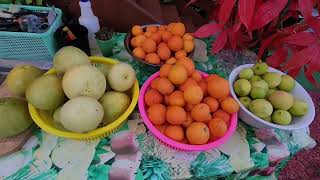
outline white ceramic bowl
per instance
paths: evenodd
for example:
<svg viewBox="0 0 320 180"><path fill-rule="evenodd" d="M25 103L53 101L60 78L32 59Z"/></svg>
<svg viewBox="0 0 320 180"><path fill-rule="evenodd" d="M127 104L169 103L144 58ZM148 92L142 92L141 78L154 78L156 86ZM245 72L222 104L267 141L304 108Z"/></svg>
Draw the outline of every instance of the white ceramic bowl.
<svg viewBox="0 0 320 180"><path fill-rule="evenodd" d="M241 120L252 126L256 127L257 128L276 128L284 130L294 130L303 128L309 126L314 119L315 115L315 108L313 102L311 98L304 88L296 81L295 86L295 87L290 93L297 99L302 100L306 102L308 106L308 110L307 114L301 117L293 117L292 115L292 121L290 125L279 125L272 123L266 121L256 116L243 106L240 102L234 91L233 86L234 82L238 79L238 76L241 70L245 68L249 68L253 66L253 64L245 64L247 65L242 65L234 69L231 73L229 77L229 80L231 92L232 95L235 99L240 105L240 109L238 114ZM284 73L271 67L270 66L268 72L276 72L282 74L286 74Z"/></svg>

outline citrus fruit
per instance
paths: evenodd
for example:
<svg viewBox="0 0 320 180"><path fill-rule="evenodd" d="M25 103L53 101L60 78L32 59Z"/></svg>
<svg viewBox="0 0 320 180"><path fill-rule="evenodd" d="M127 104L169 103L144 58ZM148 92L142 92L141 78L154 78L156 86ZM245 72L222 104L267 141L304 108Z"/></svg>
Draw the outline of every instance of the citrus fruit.
<svg viewBox="0 0 320 180"><path fill-rule="evenodd" d="M187 54L185 50L180 50L176 52L175 55L175 56L177 59L182 58L187 56Z"/></svg>
<svg viewBox="0 0 320 180"><path fill-rule="evenodd" d="M208 142L210 136L210 132L208 127L205 123L201 122L192 122L188 127L186 131L186 135L187 139L190 144L198 145L205 144Z"/></svg>
<svg viewBox="0 0 320 180"><path fill-rule="evenodd" d="M171 70L172 66L171 64L164 64L160 69L159 74L160 72L160 77L168 77L169 71Z"/></svg>
<svg viewBox="0 0 320 180"><path fill-rule="evenodd" d="M215 74L211 74L207 77L206 78L207 83L208 82L215 79L221 78L219 75Z"/></svg>
<svg viewBox="0 0 320 180"><path fill-rule="evenodd" d="M189 112L187 112L186 117L186 119L182 124L183 127L186 128L193 122L194 122L194 121L191 116L191 113Z"/></svg>
<svg viewBox="0 0 320 180"><path fill-rule="evenodd" d="M179 90L181 91L185 91L186 88L190 86L197 86L198 84L196 81L190 78L187 78L187 79L184 83L179 86Z"/></svg>
<svg viewBox="0 0 320 180"><path fill-rule="evenodd" d="M206 97L208 93L208 87L207 83L203 80L202 80L198 82L199 87L201 88L203 92L203 96Z"/></svg>
<svg viewBox="0 0 320 180"><path fill-rule="evenodd" d="M239 104L231 97L229 97L227 98L221 102L221 108L226 112L230 114L235 113L239 111Z"/></svg>
<svg viewBox="0 0 320 180"><path fill-rule="evenodd" d="M212 135L215 137L223 137L227 131L227 125L225 121L219 118L214 118L208 122L208 126L211 134Z"/></svg>
<svg viewBox="0 0 320 180"><path fill-rule="evenodd" d="M166 119L166 107L164 105L160 104L153 104L153 105L149 107L148 112L148 117L152 123L156 125L160 125L164 123L165 123Z"/></svg>
<svg viewBox="0 0 320 180"><path fill-rule="evenodd" d="M177 64L183 65L186 69L188 73L189 77L195 70L195 66L193 62L190 58L186 57L183 57L177 60Z"/></svg>
<svg viewBox="0 0 320 180"><path fill-rule="evenodd" d="M169 104L172 106L182 106L182 108L185 104L184 96L182 91L175 91L171 93L169 97Z"/></svg>
<svg viewBox="0 0 320 180"><path fill-rule="evenodd" d="M150 84L150 87L154 89L157 89L158 82L160 78L161 77L159 77L155 78Z"/></svg>
<svg viewBox="0 0 320 180"><path fill-rule="evenodd" d="M195 45L193 41L194 40L184 40L183 45L183 49L188 53L192 52L194 49Z"/></svg>
<svg viewBox="0 0 320 180"><path fill-rule="evenodd" d="M178 85L182 84L186 81L188 76L187 71L185 67L181 65L176 65L178 64L174 65L173 65L169 72L168 77L168 78L173 84Z"/></svg>
<svg viewBox="0 0 320 180"><path fill-rule="evenodd" d="M163 134L165 133L165 129L170 125L166 123L165 123L161 125L155 125L155 128L160 132Z"/></svg>
<svg viewBox="0 0 320 180"><path fill-rule="evenodd" d="M210 110L210 112L214 112L218 110L219 106L219 102L215 99L211 97L207 97L202 101L209 106Z"/></svg>
<svg viewBox="0 0 320 180"><path fill-rule="evenodd" d="M161 60L165 60L169 59L171 55L171 51L170 50L167 46L162 46L164 47L159 47L157 51L157 53L159 56Z"/></svg>
<svg viewBox="0 0 320 180"><path fill-rule="evenodd" d="M157 88L156 88L160 93L165 95L168 94L169 94L174 91L174 85L166 78L160 78L157 83Z"/></svg>
<svg viewBox="0 0 320 180"><path fill-rule="evenodd" d="M175 125L179 125L183 123L186 119L186 112L182 107L178 106L169 106L167 107L166 118L167 120L170 124Z"/></svg>
<svg viewBox="0 0 320 180"><path fill-rule="evenodd" d="M177 58L172 57L166 60L167 65L168 64L175 64L177 60L175 59Z"/></svg>
<svg viewBox="0 0 320 180"><path fill-rule="evenodd" d="M198 71L195 71L191 74L191 78L198 82L200 82L202 80L202 76L201 75Z"/></svg>
<svg viewBox="0 0 320 180"><path fill-rule="evenodd" d="M162 36L160 32L155 32L154 34L153 32L150 38L157 44L161 42L162 38Z"/></svg>
<svg viewBox="0 0 320 180"><path fill-rule="evenodd" d="M161 47L167 47L167 44L164 42L160 42L157 47L159 49Z"/></svg>
<svg viewBox="0 0 320 180"><path fill-rule="evenodd" d="M193 36L189 33L187 33L183 35L183 40L193 40Z"/></svg>
<svg viewBox="0 0 320 180"><path fill-rule="evenodd" d="M154 33L158 31L158 30L157 26L147 26L146 28L146 32L149 32Z"/></svg>
<svg viewBox="0 0 320 180"><path fill-rule="evenodd" d="M144 51L141 47L138 47L133 50L133 54L136 58L143 59L144 59L146 55Z"/></svg>
<svg viewBox="0 0 320 180"><path fill-rule="evenodd" d="M208 83L208 91L209 95L215 98L220 98L227 97L229 95L230 91L229 83L226 79L220 78L215 78L217 79L210 80Z"/></svg>
<svg viewBox="0 0 320 180"><path fill-rule="evenodd" d="M176 52L177 51L181 50L183 47L183 43L182 39L178 36L174 36L170 38L167 43L168 43L168 46L171 50Z"/></svg>
<svg viewBox="0 0 320 180"><path fill-rule="evenodd" d="M156 43L150 38L146 38L148 39L145 39L142 45L143 50L148 53L155 52L156 50Z"/></svg>
<svg viewBox="0 0 320 180"><path fill-rule="evenodd" d="M136 36L140 34L143 34L143 30L141 26L137 25L135 25L133 26L131 31L134 36Z"/></svg>
<svg viewBox="0 0 320 180"><path fill-rule="evenodd" d="M159 54L153 53L149 53L145 56L145 60L150 63L153 64L160 64L160 59L158 55Z"/></svg>
<svg viewBox="0 0 320 180"><path fill-rule="evenodd" d="M172 33L167 31L164 31L162 34L162 41L164 42L168 42L170 38L171 40L172 37Z"/></svg>
<svg viewBox="0 0 320 180"><path fill-rule="evenodd" d="M158 91L154 89L151 89L147 91L145 95L145 103L149 106L153 105L154 104L158 104L162 103L163 99L163 97Z"/></svg>
<svg viewBox="0 0 320 180"><path fill-rule="evenodd" d="M177 22L179 23L175 23L172 27L171 31L173 35L179 36L182 37L185 33L185 25L183 23Z"/></svg>
<svg viewBox="0 0 320 180"><path fill-rule="evenodd" d="M220 109L219 109L213 113L212 116L214 118L219 118L223 120L228 124L229 124L230 119L230 115L224 111Z"/></svg>
<svg viewBox="0 0 320 180"><path fill-rule="evenodd" d="M208 105L204 103L200 103L198 104L197 104L193 107L191 111L191 115L192 119L196 120L194 121L204 122L208 121L212 118L210 113L210 109Z"/></svg>
<svg viewBox="0 0 320 180"><path fill-rule="evenodd" d="M203 97L203 93L202 89L198 86L190 86L186 88L184 92L184 98L187 103L193 104L197 104L201 102Z"/></svg>
<svg viewBox="0 0 320 180"><path fill-rule="evenodd" d="M184 131L182 127L180 126L174 125L170 125L165 129L165 133L164 134L168 137L176 141L180 141L179 142L184 140Z"/></svg>

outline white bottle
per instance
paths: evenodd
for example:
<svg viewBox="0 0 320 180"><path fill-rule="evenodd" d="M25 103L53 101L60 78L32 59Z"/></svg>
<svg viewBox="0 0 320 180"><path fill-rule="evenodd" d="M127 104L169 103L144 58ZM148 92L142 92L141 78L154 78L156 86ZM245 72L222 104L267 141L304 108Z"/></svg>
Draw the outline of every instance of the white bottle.
<svg viewBox="0 0 320 180"><path fill-rule="evenodd" d="M96 51L97 47L99 49L96 44L95 35L95 33L99 31L100 30L100 26L98 17L94 15L93 10L92 12L91 4L90 0L80 0L79 4L80 6L81 11L81 15L79 18L79 23L84 26L88 29L88 38L91 51Z"/></svg>

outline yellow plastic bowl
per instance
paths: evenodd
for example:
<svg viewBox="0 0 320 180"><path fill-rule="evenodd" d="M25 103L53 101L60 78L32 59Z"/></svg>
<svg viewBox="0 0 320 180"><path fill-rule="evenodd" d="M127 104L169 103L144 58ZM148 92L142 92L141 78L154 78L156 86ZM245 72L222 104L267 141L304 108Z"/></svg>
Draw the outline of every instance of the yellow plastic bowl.
<svg viewBox="0 0 320 180"><path fill-rule="evenodd" d="M91 141L100 139L105 137L113 133L118 130L121 126L127 119L134 109L137 103L139 94L139 84L137 80L136 80L132 89L131 90L131 102L127 110L117 119L112 123L106 126L100 127L92 131L85 133L77 133L63 130L58 128L54 126L53 121L53 111L46 111L37 109L29 103L28 105L31 116L34 121L40 128L46 132L60 137L69 138L76 140L83 141ZM120 62L109 58L99 57L90 57L91 62L94 64L115 64ZM55 74L56 72L54 68L49 70L46 74Z"/></svg>

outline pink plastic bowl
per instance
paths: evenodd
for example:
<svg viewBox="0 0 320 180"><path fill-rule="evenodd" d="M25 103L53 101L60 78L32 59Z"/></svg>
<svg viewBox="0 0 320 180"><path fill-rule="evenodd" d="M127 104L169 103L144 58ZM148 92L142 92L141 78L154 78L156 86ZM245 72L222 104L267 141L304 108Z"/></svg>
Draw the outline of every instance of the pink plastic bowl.
<svg viewBox="0 0 320 180"><path fill-rule="evenodd" d="M153 135L163 143L174 149L185 151L202 151L212 149L217 147L223 144L232 136L235 131L237 126L237 122L238 118L237 113L232 114L227 132L224 136L214 141L204 145L190 145L181 143L173 140L164 135L155 128L155 127L149 119L146 112L146 107L144 99L146 91L149 89L150 84L155 78L159 77L159 72L157 72L147 79L145 83L143 85L140 92L138 103L139 110L145 124L148 128L153 134ZM199 71L203 77L209 76L205 73Z"/></svg>

